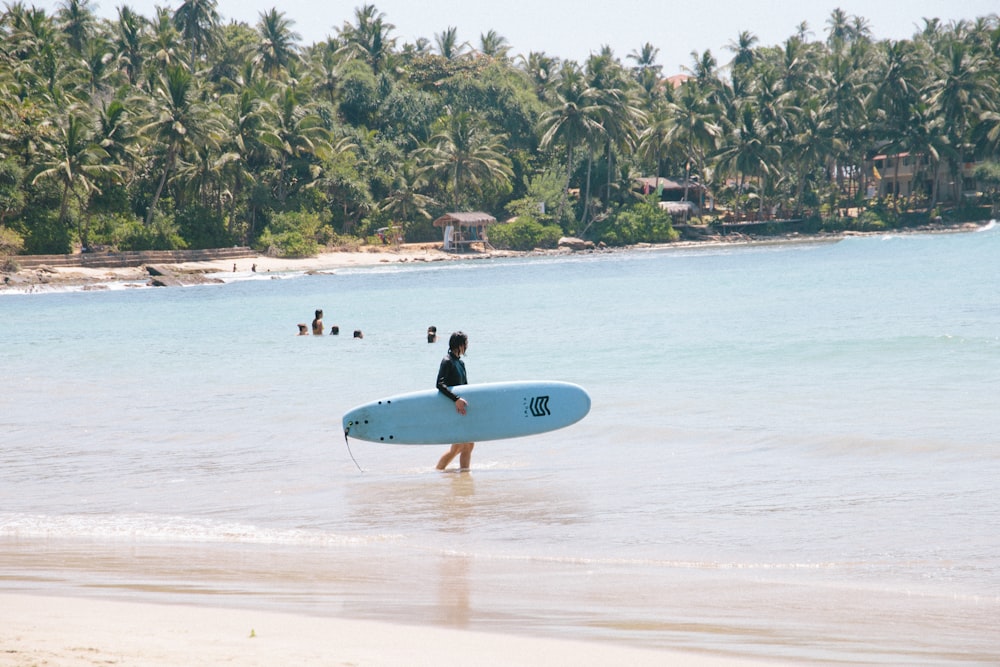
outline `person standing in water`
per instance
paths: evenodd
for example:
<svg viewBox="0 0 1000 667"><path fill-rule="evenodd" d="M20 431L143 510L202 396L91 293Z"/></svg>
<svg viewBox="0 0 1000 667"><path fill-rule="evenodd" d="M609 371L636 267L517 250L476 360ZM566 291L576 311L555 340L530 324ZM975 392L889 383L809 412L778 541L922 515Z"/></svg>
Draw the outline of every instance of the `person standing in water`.
<svg viewBox="0 0 1000 667"><path fill-rule="evenodd" d="M458 331L450 335L448 353L441 362L437 376L436 385L438 391L446 396L454 402L457 412L462 415L466 414L468 406L467 401L456 394L454 388L468 383L465 365L461 358L465 354L468 344L468 338L465 333ZM471 456L474 446L473 442L466 442L452 444L450 450L442 456L436 466L438 470L444 470L453 459L459 455L460 470L469 470L471 462Z"/></svg>

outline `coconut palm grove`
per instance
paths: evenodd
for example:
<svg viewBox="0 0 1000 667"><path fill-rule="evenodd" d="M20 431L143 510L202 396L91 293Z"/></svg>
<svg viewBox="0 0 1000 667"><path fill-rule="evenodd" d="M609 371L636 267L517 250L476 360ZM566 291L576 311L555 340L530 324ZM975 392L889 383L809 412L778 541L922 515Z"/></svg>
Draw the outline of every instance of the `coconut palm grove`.
<svg viewBox="0 0 1000 667"><path fill-rule="evenodd" d="M52 14L21 2L7 3L0 18L0 255L105 249L132 250L250 246L269 253L295 257L338 245L374 242L381 228L399 229L408 242L439 239L431 221L447 212L482 211L506 222L490 231L494 246L518 249L552 246L565 234L612 246L675 240L680 221L689 226L754 221L766 228L793 222L801 231L873 230L995 216L1000 186L1000 25L996 14L947 24L928 18L909 40L878 40L863 18L834 9L823 27L803 25L780 44L764 45L749 31L734 36L724 54L695 50L684 72L663 72L652 42L620 55L598 45L584 63L541 52L515 54L505 38L493 30L468 41L453 28L406 44L394 37L395 25L372 4L356 8L324 41L305 46L296 32L294 17L275 9L260 14L256 25L229 21L218 14L215 0L189 0L144 17L122 4L114 20L97 18L88 0L66 0ZM660 177L680 186L684 212L662 205Z"/></svg>

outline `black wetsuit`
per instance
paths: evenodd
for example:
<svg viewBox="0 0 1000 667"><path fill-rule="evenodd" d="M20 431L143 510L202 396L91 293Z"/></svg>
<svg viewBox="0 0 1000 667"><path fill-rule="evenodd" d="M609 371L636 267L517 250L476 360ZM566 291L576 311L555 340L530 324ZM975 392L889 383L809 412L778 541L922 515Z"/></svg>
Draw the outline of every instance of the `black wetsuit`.
<svg viewBox="0 0 1000 667"><path fill-rule="evenodd" d="M448 355L441 361L436 382L437 389L453 401L457 401L459 397L450 388L466 384L468 381L464 362L449 349Z"/></svg>

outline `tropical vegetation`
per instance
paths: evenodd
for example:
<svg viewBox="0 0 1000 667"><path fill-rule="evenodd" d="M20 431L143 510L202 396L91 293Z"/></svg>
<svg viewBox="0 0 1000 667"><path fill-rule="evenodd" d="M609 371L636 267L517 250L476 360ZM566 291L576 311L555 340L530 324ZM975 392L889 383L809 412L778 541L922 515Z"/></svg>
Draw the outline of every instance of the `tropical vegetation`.
<svg viewBox="0 0 1000 667"><path fill-rule="evenodd" d="M639 176L679 178L701 204L702 220L781 213L820 227L899 225L931 215L972 215L971 206L1000 202L1000 23L996 15L950 23L928 20L909 40L876 40L864 19L835 9L819 37L804 24L780 44L767 46L745 31L729 44L731 60L722 65L710 51L696 52L684 77L666 77L649 42L622 58L603 46L582 63L539 52L515 55L504 37L490 30L473 43L460 41L456 29L402 44L388 18L373 5L363 5L323 42L303 45L291 17L276 9L261 13L256 25L223 21L215 0L187 0L144 17L122 4L115 20L98 19L89 0L65 0L53 14L15 0L0 15L0 252L50 253L96 248L139 249L201 248L245 244L275 253L306 254L332 244L361 242L383 227L402 228L408 241L437 239L431 220L447 211L482 210L513 223L498 227L494 242L522 248L554 244L564 233L610 244L676 239L670 216L634 184ZM875 153L924 155L932 174L949 173L925 195L880 200L869 197ZM956 196L962 168L973 159L981 164L982 202Z"/></svg>

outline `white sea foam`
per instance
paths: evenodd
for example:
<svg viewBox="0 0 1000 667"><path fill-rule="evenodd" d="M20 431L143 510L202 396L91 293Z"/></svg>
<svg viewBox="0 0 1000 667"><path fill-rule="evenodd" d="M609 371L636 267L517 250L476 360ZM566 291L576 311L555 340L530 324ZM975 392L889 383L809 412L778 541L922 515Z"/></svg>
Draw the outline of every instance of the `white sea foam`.
<svg viewBox="0 0 1000 667"><path fill-rule="evenodd" d="M233 543L267 545L316 546L342 546L398 542L403 537L398 534L347 535L314 530L269 528L238 522L223 522L180 516L138 515L134 514L98 515L65 515L61 516L16 514L0 515L0 537L16 539L80 539L110 541L197 543Z"/></svg>

